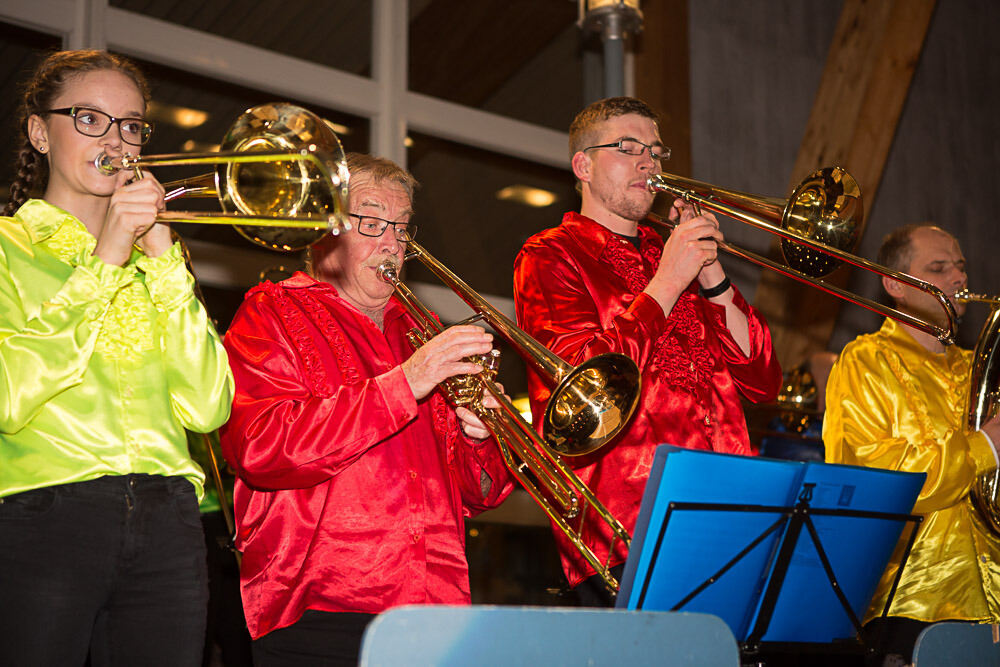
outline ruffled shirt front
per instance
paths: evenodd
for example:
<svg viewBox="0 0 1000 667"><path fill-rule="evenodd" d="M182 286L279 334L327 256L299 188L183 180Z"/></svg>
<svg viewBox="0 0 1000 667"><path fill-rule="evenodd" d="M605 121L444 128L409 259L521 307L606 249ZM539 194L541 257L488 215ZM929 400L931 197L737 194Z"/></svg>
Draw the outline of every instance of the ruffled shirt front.
<svg viewBox="0 0 1000 667"><path fill-rule="evenodd" d="M204 475L188 454L185 429L203 433L219 427L229 415L233 383L222 344L201 303L193 296L193 280L176 245L159 257L149 258L136 251L124 267L108 265L92 254L97 241L77 218L42 200L29 200L12 216L0 220L0 497L45 486L90 480L101 476L137 473L187 477L201 494Z"/></svg>
<svg viewBox="0 0 1000 667"><path fill-rule="evenodd" d="M640 226L640 249L585 216L570 211L559 226L536 235L527 241L514 264L514 293L518 324L529 334L573 366L605 352L628 354L640 367L642 386L640 402L632 419L614 441L592 455L565 459L627 531L633 530L656 446L663 444L729 453L752 454L740 397L755 402L773 400L780 386L781 374L765 320L736 292L734 300L749 322L750 354L745 356L727 328L724 308L699 296L696 282L683 292L667 318L658 302L643 291L659 265L663 241L651 228ZM595 573L560 532L556 531L565 570L571 586ZM603 561L611 541L610 531L599 521L585 524L582 538ZM533 372L529 370L529 389L533 417L539 422L551 389ZM623 563L628 553L619 544L610 564Z"/></svg>
<svg viewBox="0 0 1000 667"><path fill-rule="evenodd" d="M234 494L239 548L244 552L240 579L249 633L255 638L297 621L305 610L377 613L397 605L428 603L462 604L470 601L463 518L499 504L512 490L512 481L494 441L471 443L462 436L454 411L437 392L417 402L399 365L413 353L405 336L414 324L394 300L385 311L384 331L342 298L333 286L298 273L279 284L266 283L249 292L225 337L238 387L232 418L222 432L223 453L239 474Z"/></svg>
<svg viewBox="0 0 1000 667"><path fill-rule="evenodd" d="M966 430L965 418L972 353L951 345L941 355L928 352L897 322L887 319L877 333L860 336L845 347L829 376L823 434L827 461L928 474L913 511L924 517L892 603L889 614L929 622L948 619L1000 622L1000 541L989 532L976 515L967 495L976 474L996 465L991 446L983 434ZM901 557L902 543L893 555L874 596L865 620L881 614Z"/></svg>

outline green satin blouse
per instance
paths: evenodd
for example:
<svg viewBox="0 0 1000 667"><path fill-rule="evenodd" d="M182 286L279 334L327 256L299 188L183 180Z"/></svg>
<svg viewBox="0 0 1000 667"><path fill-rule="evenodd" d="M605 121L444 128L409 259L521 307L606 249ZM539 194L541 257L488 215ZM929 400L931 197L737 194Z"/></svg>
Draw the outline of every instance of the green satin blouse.
<svg viewBox="0 0 1000 667"><path fill-rule="evenodd" d="M189 478L201 498L204 474L188 453L185 431L209 432L228 420L233 391L233 380L222 344L201 303L193 296L193 280L176 245L159 257L149 258L136 251L124 267L108 265L92 254L97 241L77 218L43 200L29 200L11 217L0 217L0 497L36 488L134 472Z"/></svg>

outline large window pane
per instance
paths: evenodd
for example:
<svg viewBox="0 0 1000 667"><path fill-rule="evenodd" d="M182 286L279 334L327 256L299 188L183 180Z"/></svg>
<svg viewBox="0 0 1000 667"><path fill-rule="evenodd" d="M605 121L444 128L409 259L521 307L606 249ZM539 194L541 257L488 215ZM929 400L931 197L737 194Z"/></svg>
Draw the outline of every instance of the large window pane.
<svg viewBox="0 0 1000 667"><path fill-rule="evenodd" d="M304 60L361 75L370 75L371 64L372 0L288 0L260 2L246 2L242 0L172 0L166 3L159 0L110 0L112 6Z"/></svg>
<svg viewBox="0 0 1000 667"><path fill-rule="evenodd" d="M413 5L409 36L409 90L517 119L565 131L577 110L583 107L582 89L583 72L576 3L532 0L509 0L505 2L470 2L466 0L432 0ZM538 98L539 91L545 91L544 100Z"/></svg>
<svg viewBox="0 0 1000 667"><path fill-rule="evenodd" d="M154 101L149 114L156 125L152 140L143 153L152 154L215 150L231 125L244 110L258 104L279 101L298 103L334 124L345 150L367 151L369 142L368 120L293 100L279 100L271 93L235 85L146 62L139 62L150 81ZM186 224L174 225L191 247L192 259L212 315L224 331L248 287L259 282L262 276L277 280L304 266L303 253L282 254L253 245L229 226ZM201 168L157 169L156 176L164 182L195 176L211 169ZM176 210L219 210L215 202L183 198L169 203L169 208Z"/></svg>
<svg viewBox="0 0 1000 667"><path fill-rule="evenodd" d="M515 257L528 237L543 229L558 225L564 211L577 208L578 202L571 172L504 156L419 134L411 134L413 144L409 151L409 165L422 186L416 196L414 221L419 224L418 242L488 300L495 297L495 305L509 308L512 297L512 268ZM504 354L500 378L512 396L526 391L525 373L516 353L497 341ZM439 285L439 281L415 261L407 266L407 279ZM534 198L551 202L543 206L529 206L522 201Z"/></svg>

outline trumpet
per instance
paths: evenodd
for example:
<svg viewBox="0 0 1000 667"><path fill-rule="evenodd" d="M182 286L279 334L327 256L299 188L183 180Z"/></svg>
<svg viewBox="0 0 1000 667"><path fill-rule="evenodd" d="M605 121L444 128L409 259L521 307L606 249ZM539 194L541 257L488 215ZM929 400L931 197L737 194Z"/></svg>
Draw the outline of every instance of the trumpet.
<svg viewBox="0 0 1000 667"><path fill-rule="evenodd" d="M522 352L525 359L563 375L546 412L556 414L556 439L541 438L494 382L499 352L471 359L485 369L477 375L451 378L442 386L452 404L466 406L477 415L497 442L506 466L527 492L604 581L609 590L617 592L620 584L610 571L609 562L619 544L630 547L630 534L552 448L553 442L568 449L592 451L614 437L628 420L639 398L639 372L634 362L623 355L603 355L574 369L557 358L559 371L551 367L554 355L518 328L415 242L409 240L407 258L417 258L473 308L477 314L465 322L484 320ZM418 326L407 335L412 346L418 347L443 330L439 322L400 279L399 268L393 260L386 260L376 269L379 277L392 285L397 297ZM603 561L583 540L584 523L589 511L593 511L597 520L610 536L607 556ZM495 397L500 409L486 409L481 400L484 391Z"/></svg>
<svg viewBox="0 0 1000 667"><path fill-rule="evenodd" d="M351 226L345 213L349 175L339 139L326 122L308 110L286 103L272 103L249 108L232 125L223 140L219 152L112 156L102 152L94 161L94 166L109 177L121 170L132 170L137 178L143 178L142 168L172 166L215 165L214 171L193 178L166 183L165 201L186 197L217 198L223 212L166 211L157 216L157 221L203 224L230 224L244 237L254 243L274 250L291 251L307 247L329 232L335 235Z"/></svg>

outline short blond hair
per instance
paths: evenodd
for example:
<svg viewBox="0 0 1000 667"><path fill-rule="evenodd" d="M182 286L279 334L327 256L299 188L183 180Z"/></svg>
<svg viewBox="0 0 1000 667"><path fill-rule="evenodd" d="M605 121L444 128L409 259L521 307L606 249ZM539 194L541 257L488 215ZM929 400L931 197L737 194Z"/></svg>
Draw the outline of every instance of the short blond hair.
<svg viewBox="0 0 1000 667"><path fill-rule="evenodd" d="M589 105L576 115L569 128L569 154L571 159L578 152L594 144L597 140L597 134L600 125L610 119L624 115L635 114L652 120L655 124L659 124L658 116L649 105L639 99L631 97L613 97L600 100Z"/></svg>

